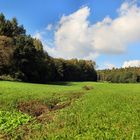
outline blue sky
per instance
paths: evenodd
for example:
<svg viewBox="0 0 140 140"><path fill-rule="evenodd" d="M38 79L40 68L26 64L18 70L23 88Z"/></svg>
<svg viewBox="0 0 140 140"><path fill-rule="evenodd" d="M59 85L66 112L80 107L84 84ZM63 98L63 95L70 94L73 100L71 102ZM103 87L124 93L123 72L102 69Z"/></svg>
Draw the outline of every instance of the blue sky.
<svg viewBox="0 0 140 140"><path fill-rule="evenodd" d="M136 27L139 22L137 18L139 15L139 5L138 1L133 3L132 2L133 0L129 1L119 0L66 0L22 0L3 0L5 1L0 0L0 12L4 13L7 19L9 19L13 17L17 18L20 24L23 24L27 31L27 33L40 38L44 44L45 49L52 55L57 57L62 57L71 56L67 58L77 57L78 58L88 58L95 60L99 68L109 68L114 66L121 67L126 60L128 63L134 61L139 64L140 56L140 40L139 27L129 30L129 28ZM109 17L109 24L111 24L107 28L109 31L109 35L113 35L114 32L114 39L115 38L120 41L115 44L111 42L107 42L103 34L108 34L107 30L101 34L101 39L104 44L114 45L114 49L107 46L107 48L97 40L100 36L92 35L93 34L98 34L102 28L104 31L108 25L108 24L103 21L107 17ZM126 36L131 41L124 39L120 39L117 31L110 32L114 29L113 25L116 24L115 28L116 27L121 27L117 24L116 19L119 21L124 17L128 23L126 23L127 27L126 33L128 32L128 37L122 33L120 36L122 38ZM72 31L76 29L76 24L80 25L80 21L83 26L88 26L83 29L83 32L75 31L77 33L75 37L78 37L78 33L82 34L82 38L85 42L83 41L71 39L71 37L76 33L67 34L65 30L67 29L66 27L71 27L71 31L67 30L68 32ZM136 17L135 21L137 24L131 27L132 22L133 18L131 20L130 11ZM122 49L117 50L115 45L118 43L123 49L123 51L119 51ZM126 15L119 15L118 10L120 8L122 13L125 9ZM105 25L99 29L96 24L100 22ZM76 12L80 11L79 12L79 16L83 16L83 20L82 18L76 16ZM135 38L129 35L131 32L134 34ZM65 21L61 20L63 15L65 17ZM86 37L85 32L91 35ZM70 17L75 18L73 22ZM48 25L50 25L50 29L47 30ZM62 40L64 36L68 39ZM124 9L120 7L124 4ZM67 42L72 44L68 45L67 46ZM87 39L91 37L90 41ZM94 31L98 28L98 31ZM95 42L92 45L92 41ZM80 55L76 55L79 53L80 51ZM87 46L85 45L88 41ZM66 47L63 45L65 43ZM95 41L94 38L97 38ZM62 52L59 51L62 49ZM115 35L117 33L117 37ZM137 30L134 32L132 31Z"/></svg>
<svg viewBox="0 0 140 140"><path fill-rule="evenodd" d="M90 21L92 22L96 22L103 19L106 15L109 15L114 18L116 15L116 9L119 8L119 7L123 1L124 0L116 0L118 1L110 0L79 0L81 1L73 0L57 0L57 3L56 0L19 0L6 0L4 1L0 0L0 12L3 12L6 16L8 18L16 17L18 19L19 23L23 24L26 29L27 29L28 33L33 34L36 30L40 30L45 28L49 23L54 24L59 21L59 20L63 14L68 15L74 12L80 8L80 7L85 6L85 5L90 7L91 9L92 14L90 17Z"/></svg>

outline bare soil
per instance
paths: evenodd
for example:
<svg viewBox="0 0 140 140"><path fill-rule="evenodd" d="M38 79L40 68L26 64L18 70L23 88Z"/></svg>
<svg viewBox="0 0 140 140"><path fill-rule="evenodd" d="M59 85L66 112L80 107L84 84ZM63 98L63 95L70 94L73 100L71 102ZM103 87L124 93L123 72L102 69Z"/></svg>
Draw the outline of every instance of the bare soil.
<svg viewBox="0 0 140 140"><path fill-rule="evenodd" d="M68 99L64 102L62 102L57 99L53 99L49 102L47 103L43 103L43 101L35 100L27 101L23 101L19 102L17 107L19 111L23 112L24 113L28 114L34 117L41 122L45 120L49 121L53 120L53 117L50 112L54 112L54 111L62 109L67 107L71 105L71 102L77 100L75 99L79 99L82 95L83 96L84 93L80 92L82 93L78 92L80 93L72 93Z"/></svg>

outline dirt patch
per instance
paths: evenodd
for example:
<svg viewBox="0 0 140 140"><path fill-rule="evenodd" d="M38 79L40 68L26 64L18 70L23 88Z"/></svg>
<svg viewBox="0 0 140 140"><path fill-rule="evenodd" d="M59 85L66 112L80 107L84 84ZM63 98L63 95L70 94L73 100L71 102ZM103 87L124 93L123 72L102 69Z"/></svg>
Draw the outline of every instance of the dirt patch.
<svg viewBox="0 0 140 140"><path fill-rule="evenodd" d="M40 101L30 101L26 102L20 102L18 105L18 110L22 112L30 115L34 117L38 117L42 115L43 114L48 114L49 112L62 109L70 105L71 102L70 101L68 102L60 103L62 102L55 104L53 103L51 106L50 104L48 105L44 104Z"/></svg>
<svg viewBox="0 0 140 140"><path fill-rule="evenodd" d="M69 102L61 103L56 104L51 110L51 111L58 110L62 109L70 105L71 104L70 100Z"/></svg>
<svg viewBox="0 0 140 140"><path fill-rule="evenodd" d="M47 120L47 122L53 120L53 115L52 115L54 111L62 109L67 107L71 105L72 101L76 101L75 100L80 98L84 93L80 92L82 93L71 93L69 97L67 98L68 99L62 102L61 100L57 98L53 98L47 101L47 103L45 100L45 102L37 100L29 101L25 101L19 102L17 107L19 111L23 112L24 113L28 114L36 118L38 118L36 119L40 121L45 120Z"/></svg>
<svg viewBox="0 0 140 140"><path fill-rule="evenodd" d="M82 87L84 90L92 90L93 88L93 86L86 85Z"/></svg>
<svg viewBox="0 0 140 140"><path fill-rule="evenodd" d="M32 116L37 117L44 113L47 113L49 110L48 106L47 106L41 102L39 101L29 101L27 102L20 102L18 105L18 110L22 112L26 113Z"/></svg>
<svg viewBox="0 0 140 140"><path fill-rule="evenodd" d="M0 134L0 140L5 140L6 139L4 135Z"/></svg>

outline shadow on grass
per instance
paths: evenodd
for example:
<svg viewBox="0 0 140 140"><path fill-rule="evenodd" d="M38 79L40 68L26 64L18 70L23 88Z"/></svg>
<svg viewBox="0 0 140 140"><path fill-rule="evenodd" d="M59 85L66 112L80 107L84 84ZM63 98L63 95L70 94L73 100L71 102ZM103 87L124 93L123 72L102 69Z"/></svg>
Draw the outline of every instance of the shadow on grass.
<svg viewBox="0 0 140 140"><path fill-rule="evenodd" d="M72 83L72 81L65 82L65 81L49 82L40 83L38 82L31 82L19 81L15 81L5 80L1 80L0 78L0 82L6 82L17 83L30 84L34 84L47 85L53 85L66 86L72 86L76 84Z"/></svg>
<svg viewBox="0 0 140 140"><path fill-rule="evenodd" d="M71 86L75 85L71 82L47 82L49 83L45 83L49 85L54 85L67 86Z"/></svg>
<svg viewBox="0 0 140 140"><path fill-rule="evenodd" d="M0 79L0 82L6 82L17 83L30 84L34 84L47 85L45 84L50 85L55 85L66 86L70 86L75 85L71 82L60 82L62 81L54 82L47 82L43 83L35 82L31 82L17 81L3 80Z"/></svg>

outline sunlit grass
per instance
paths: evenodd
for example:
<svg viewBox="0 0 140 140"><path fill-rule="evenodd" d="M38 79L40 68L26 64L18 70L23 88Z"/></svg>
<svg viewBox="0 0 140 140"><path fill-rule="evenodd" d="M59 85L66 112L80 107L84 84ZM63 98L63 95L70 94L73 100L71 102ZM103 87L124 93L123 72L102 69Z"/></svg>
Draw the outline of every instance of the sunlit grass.
<svg viewBox="0 0 140 140"><path fill-rule="evenodd" d="M49 115L53 115L54 119L50 122L45 122L41 123L37 122L35 123L39 125L39 128L32 124L28 124L32 126L33 131L27 133L22 127L18 130L18 134L15 132L13 136L20 135L25 137L22 139L65 139L69 140L76 139L82 140L106 139L111 140L122 139L126 139L130 140L135 139L140 139L140 84L117 84L103 83L81 82L72 82L67 84L63 83L59 85L53 84L46 85L34 84L23 83L9 82L0 82L0 110L4 110L9 111L16 110L16 104L18 101L29 100L45 100L53 98L58 98L62 99L74 92L76 94L80 92L86 93L80 98L72 101L71 105L63 109L54 112L50 112ZM90 90L86 90L82 88L86 85L94 87ZM27 135L22 135L25 133Z"/></svg>

